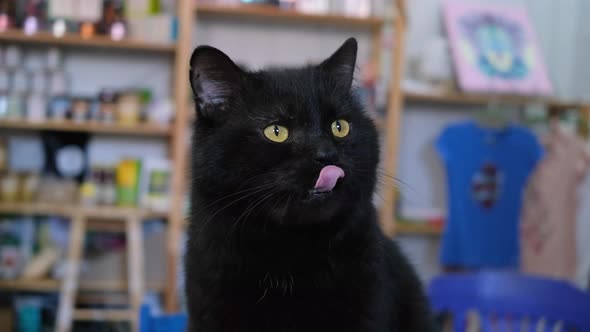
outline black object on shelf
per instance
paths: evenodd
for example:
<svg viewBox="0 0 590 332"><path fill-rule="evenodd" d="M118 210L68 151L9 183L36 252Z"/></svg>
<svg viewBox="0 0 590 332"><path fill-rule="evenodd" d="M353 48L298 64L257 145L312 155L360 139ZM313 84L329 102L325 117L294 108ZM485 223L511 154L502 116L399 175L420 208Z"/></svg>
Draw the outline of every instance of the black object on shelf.
<svg viewBox="0 0 590 332"><path fill-rule="evenodd" d="M50 131L43 131L42 138L45 156L45 160L44 173L61 178L70 179L74 179L80 184L88 170L88 163L87 144L89 139L89 135L85 133L69 133Z"/></svg>

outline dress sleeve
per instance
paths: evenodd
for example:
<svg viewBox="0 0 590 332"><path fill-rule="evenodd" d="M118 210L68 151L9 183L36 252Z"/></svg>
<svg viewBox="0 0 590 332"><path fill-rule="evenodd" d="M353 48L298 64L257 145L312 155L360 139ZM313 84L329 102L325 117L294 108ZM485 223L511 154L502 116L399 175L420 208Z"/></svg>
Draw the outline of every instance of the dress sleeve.
<svg viewBox="0 0 590 332"><path fill-rule="evenodd" d="M441 133L438 137L435 142L435 147L439 155L443 162L448 163L451 158L451 154L453 149L452 144L453 131L451 127L446 127Z"/></svg>
<svg viewBox="0 0 590 332"><path fill-rule="evenodd" d="M533 133L529 132L527 136L529 137L528 150L530 153L531 167L534 168L537 164L537 163L543 159L545 153L543 147L538 139Z"/></svg>

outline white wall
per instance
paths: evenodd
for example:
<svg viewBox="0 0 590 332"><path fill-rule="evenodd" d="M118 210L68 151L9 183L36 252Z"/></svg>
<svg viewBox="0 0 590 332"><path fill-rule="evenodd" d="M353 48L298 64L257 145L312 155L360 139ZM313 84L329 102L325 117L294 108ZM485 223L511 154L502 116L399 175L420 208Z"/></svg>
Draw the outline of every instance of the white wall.
<svg viewBox="0 0 590 332"><path fill-rule="evenodd" d="M221 19L209 20L203 17L196 26L193 36L194 44L198 45L207 44L218 48L227 54L236 62L241 62L254 69L259 69L266 66L289 65L301 65L308 62L315 63L320 62L329 56L349 37L354 36L359 40L359 46L358 63L361 64L368 60L370 53L370 35L368 30L350 29L308 25L265 22L261 25L250 21L225 20Z"/></svg>

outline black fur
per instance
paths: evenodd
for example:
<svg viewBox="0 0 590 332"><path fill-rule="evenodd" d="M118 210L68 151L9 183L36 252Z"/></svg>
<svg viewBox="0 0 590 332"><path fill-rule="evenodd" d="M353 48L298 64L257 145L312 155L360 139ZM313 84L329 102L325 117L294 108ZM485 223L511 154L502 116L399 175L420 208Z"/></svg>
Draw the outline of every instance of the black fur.
<svg viewBox="0 0 590 332"><path fill-rule="evenodd" d="M355 39L348 39L338 51L318 66L250 72L241 69L219 50L206 46L198 47L192 55L190 77L197 108L193 148L191 214L186 263L186 288L191 332L247 331L264 332L360 331L365 332L422 332L431 330L426 301L415 273L392 241L388 240L378 228L375 208L372 203L379 157L378 134L371 120L364 115L351 87L356 58L357 46ZM346 172L331 194L320 196L310 194L321 168L329 164L338 165ZM289 127L290 137L285 143L275 143L264 137L262 130L273 123ZM350 124L350 134L344 138L333 137L330 125L336 119L346 119Z"/></svg>

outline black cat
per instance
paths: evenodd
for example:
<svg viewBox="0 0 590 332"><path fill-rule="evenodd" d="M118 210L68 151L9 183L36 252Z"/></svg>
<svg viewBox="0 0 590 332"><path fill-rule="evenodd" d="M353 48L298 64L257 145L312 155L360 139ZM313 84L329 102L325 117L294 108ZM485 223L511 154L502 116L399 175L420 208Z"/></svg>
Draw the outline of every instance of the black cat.
<svg viewBox="0 0 590 332"><path fill-rule="evenodd" d="M427 303L414 272L394 243L385 237L378 228L375 209L372 201L379 158L378 134L372 121L364 114L351 86L356 62L357 42L350 38L330 57L318 66L252 72L241 69L223 52L208 46L197 47L191 58L190 79L196 102L197 119L193 141L191 216L186 258L186 288L191 332L247 331L262 332L400 331L411 332L431 331Z"/></svg>

